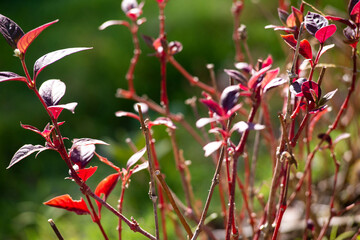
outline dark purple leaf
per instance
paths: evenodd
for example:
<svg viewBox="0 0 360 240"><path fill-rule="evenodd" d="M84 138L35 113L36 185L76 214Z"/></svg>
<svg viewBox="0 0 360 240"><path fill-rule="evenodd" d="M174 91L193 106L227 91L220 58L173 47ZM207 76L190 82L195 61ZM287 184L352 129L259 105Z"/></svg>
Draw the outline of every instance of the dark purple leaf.
<svg viewBox="0 0 360 240"><path fill-rule="evenodd" d="M240 72L236 70L226 69L224 69L224 72L233 79L235 80L244 86L247 87L247 79L244 74L243 74Z"/></svg>
<svg viewBox="0 0 360 240"><path fill-rule="evenodd" d="M239 98L240 94L240 87L237 85L231 85L233 86L226 87L223 91L220 98L220 103L226 114L231 108L232 108L235 106Z"/></svg>
<svg viewBox="0 0 360 240"><path fill-rule="evenodd" d="M282 78L276 78L272 80L266 85L265 86L263 90L263 94L264 93L271 89L272 88L279 86L287 82L287 80Z"/></svg>
<svg viewBox="0 0 360 240"><path fill-rule="evenodd" d="M319 14L311 12L307 12L309 13L305 16L305 26L307 30L310 34L315 36L315 33L320 29L328 25L328 20L323 16Z"/></svg>
<svg viewBox="0 0 360 240"><path fill-rule="evenodd" d="M215 142L211 142L207 144L203 147L203 149L205 152L205 157L207 157L220 148L222 144L222 141L213 141Z"/></svg>
<svg viewBox="0 0 360 240"><path fill-rule="evenodd" d="M142 35L142 37L147 45L152 49L154 49L153 43L154 41L155 40L151 37L146 35Z"/></svg>
<svg viewBox="0 0 360 240"><path fill-rule="evenodd" d="M23 146L22 146L14 155L11 160L9 166L6 168L8 169L23 159L35 152L36 152L48 149L48 148L41 145L37 145L27 144Z"/></svg>
<svg viewBox="0 0 360 240"><path fill-rule="evenodd" d="M307 79L305 78L299 78L294 82L292 83L290 87L290 91L295 95L297 96L302 95L301 87L303 83L307 81Z"/></svg>
<svg viewBox="0 0 360 240"><path fill-rule="evenodd" d="M51 25L59 21L57 20L50 22L30 31L27 33L19 40L17 44L17 48L24 54L26 53L26 51L30 45L38 36L41 32Z"/></svg>
<svg viewBox="0 0 360 240"><path fill-rule="evenodd" d="M61 99L64 95L66 90L66 85L62 82L59 80L47 80L40 86L39 93L45 102L47 106L52 106L57 104Z"/></svg>
<svg viewBox="0 0 360 240"><path fill-rule="evenodd" d="M280 8L276 9L278 10L278 14L279 18L284 25L286 25L286 22L289 15L289 13L284 10Z"/></svg>
<svg viewBox="0 0 360 240"><path fill-rule="evenodd" d="M19 75L15 73L11 72L3 71L5 72L0 72L0 82L11 81L20 81L27 82L27 79L26 78Z"/></svg>
<svg viewBox="0 0 360 240"><path fill-rule="evenodd" d="M83 48L70 48L59 50L52 52L49 53L41 57L35 62L34 67L34 79L36 79L39 73L47 66L61 59L66 56L77 52L91 49L92 48L87 48L81 47Z"/></svg>
<svg viewBox="0 0 360 240"><path fill-rule="evenodd" d="M127 162L126 167L128 169L139 161L141 157L145 154L146 150L146 147L143 148L137 152L132 155Z"/></svg>
<svg viewBox="0 0 360 240"><path fill-rule="evenodd" d="M10 19L0 14L0 32L4 37L5 39L12 48L15 49L17 48L17 43L19 40L24 34L23 30L13 21Z"/></svg>
<svg viewBox="0 0 360 240"><path fill-rule="evenodd" d="M80 169L84 168L90 161L92 158L94 154L95 150L95 145L80 145L71 149L70 154L70 158L73 163L78 165Z"/></svg>
<svg viewBox="0 0 360 240"><path fill-rule="evenodd" d="M301 87L301 91L306 99L310 101L317 102L319 99L321 95L321 90L317 83L316 83L312 81L307 81L303 83Z"/></svg>
<svg viewBox="0 0 360 240"><path fill-rule="evenodd" d="M332 144L332 140L330 136L330 135L323 133L319 134L318 133L318 138L321 139L325 140L331 147Z"/></svg>

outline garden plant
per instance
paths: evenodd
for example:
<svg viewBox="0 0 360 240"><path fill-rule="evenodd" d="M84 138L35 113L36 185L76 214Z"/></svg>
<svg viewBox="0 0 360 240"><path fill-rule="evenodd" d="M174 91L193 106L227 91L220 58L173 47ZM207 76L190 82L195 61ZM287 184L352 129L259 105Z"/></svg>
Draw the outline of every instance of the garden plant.
<svg viewBox="0 0 360 240"><path fill-rule="evenodd" d="M360 239L360 150L358 62L358 42L360 38L360 0L347 1L341 10L329 12L317 8L316 4L300 1L291 4L287 1L279 0L277 14L279 19L265 24L264 32L275 31L279 36L278 43L286 53L286 59L278 64L268 51L255 55L248 41L248 31L242 15L250 1L232 0L233 36L234 56L223 70L210 63L200 68L208 68L208 79L200 79L188 71L176 57L186 50L180 39L172 40L172 36L166 34L167 22L166 7L176 0L156 0L158 8L157 29L152 29L152 36L141 33L148 23L143 14L145 1L123 0L120 7L125 15L123 20L110 20L99 24L99 36L118 27L127 29L132 40L133 53L125 78L119 77L118 81L126 81L128 87L116 90L116 97L134 103L134 110L118 110L113 117L120 117L136 123L142 134L142 141L124 137L133 154L127 155L127 163L119 162L100 150L110 147L107 141L86 137L64 136L63 129L72 123L63 121L63 109L75 113L77 102L60 103L71 82L54 79L39 82L38 77L45 68L56 68L52 64L72 54L87 54L98 49L90 47L76 47L52 51L35 60L32 73L25 61L32 43L61 21L55 20L26 32L4 12L0 16L0 31L22 65L23 73L15 73L10 70L0 69L1 88L6 88L7 82L14 81L27 86L41 104L49 119L40 127L21 123L21 127L41 136L42 141L25 144L16 151L8 165L7 170L33 155L40 160L44 150L54 150L69 169L59 181L71 181L79 187L82 197L76 198L66 193L45 200L45 205L80 215L88 215L104 239L126 239L124 231L134 231L133 239L325 239ZM148 198L142 199L152 204L152 218L136 219L126 209L129 203L126 194L134 190L131 180L142 175L141 183L149 187ZM177 81L187 81L188 86L196 90L196 96L183 96L185 113L173 111L172 99L167 87ZM157 63L159 71L157 79L136 79L138 66L145 57ZM203 168L212 174L213 178L203 179L202 188L192 180L199 170L192 166L202 160ZM152 99L138 88L137 81L143 81L146 87L160 86L159 99ZM57 239L69 239L67 231L56 225L55 217L48 221ZM163 159L158 145L163 138L170 143L172 159ZM188 143L202 149L202 155L193 155L179 139L184 132ZM173 185L174 178L164 166L164 161L175 161L177 185ZM96 184L90 179L102 174L101 168L111 168L113 172L103 176ZM178 79L169 79L167 71L171 68L179 72ZM103 220L104 215L112 215L112 228L108 227ZM270 177L264 177L260 169L268 169ZM147 48L141 49L141 42L146 44ZM2 59L12 57L1 54ZM98 84L106 84L105 78ZM341 56L341 61L332 56ZM149 57L142 52L150 52Z"/></svg>

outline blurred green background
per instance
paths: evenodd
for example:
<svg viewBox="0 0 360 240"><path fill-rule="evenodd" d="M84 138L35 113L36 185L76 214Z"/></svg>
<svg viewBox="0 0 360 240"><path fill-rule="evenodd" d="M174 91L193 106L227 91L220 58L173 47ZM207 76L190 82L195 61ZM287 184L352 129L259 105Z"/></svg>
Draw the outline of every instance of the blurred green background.
<svg viewBox="0 0 360 240"><path fill-rule="evenodd" d="M120 7L121 1L107 0L63 0L59 1L47 0L16 0L8 1L2 0L0 4L0 13L10 18L19 24L25 32L56 19L61 20L47 29L33 42L26 55L26 62L32 74L32 64L42 55L55 50L71 47L94 47L90 50L75 54L49 66L38 76L38 86L47 79L59 79L67 84L67 92L61 103L78 102L75 114L64 112L59 119L67 122L61 127L64 136L70 139L85 137L100 139L110 143L110 146L98 148L98 152L107 157L119 166L124 166L131 153L124 140L130 136L139 148L144 145L138 122L131 119L119 119L113 114L118 110L132 111L133 102L115 98L116 88L127 88L125 76L133 50L132 40L128 29L122 26L114 26L99 32L98 27L104 22L111 19L126 19ZM100 231L92 224L89 216L80 216L42 205L46 201L55 196L69 193L75 199L79 199L81 195L76 184L64 179L67 175L67 168L58 155L50 151L41 153L36 159L32 155L10 169L6 170L12 156L24 143L43 144L43 139L37 135L20 127L20 123L29 124L42 129L49 120L39 102L33 94L25 85L18 82L0 83L0 184L1 196L0 239L56 239L46 219L53 218L66 239L100 239ZM205 64L214 63L219 83L226 83L227 78L223 73L223 68L233 68L234 58L234 49L232 39L232 18L230 10L232 1L216 0L170 0L166 8L166 33L169 41L176 40L183 44L184 50L175 57L192 74L199 77L201 81L210 82ZM279 24L277 17L277 1L256 0L258 1L245 1L245 8L241 19L248 29L249 43L253 58L266 58L269 53L275 58L275 66L283 67L286 57L284 46L277 33L263 28L269 24ZM204 158L202 149L195 143L189 140L186 132L180 128L178 134L179 146L185 150L185 157L194 163L191 167L193 184L199 200L204 201L214 169L208 159ZM147 174L143 172L134 176L125 199L125 215L134 216L145 229L152 229L151 203L147 195ZM135 84L138 95L146 94L157 102L159 101L159 64L157 59L148 55L151 51L140 38L141 47L143 51L135 72ZM190 88L188 83L172 66L168 66L168 88L172 113L183 112L194 127L194 119L188 106L184 104L184 100L200 93L198 89ZM155 132L160 160L169 185L182 197L181 185L178 174L175 169L170 143L164 128L158 127ZM158 37L158 12L156 0L147 0L143 9L147 22L140 27L140 34ZM0 71L10 71L23 75L21 65L4 39L0 37ZM100 165L99 170L90 181L90 185L94 187L97 182L113 171L94 158L90 165ZM117 220L105 210L103 224L111 239L115 237ZM335 0L327 1L308 1L323 10L326 4L344 10L346 5L344 1ZM115 207L120 186L110 196L110 201ZM258 167L264 178L270 175L267 165ZM142 239L138 235L134 235L125 227L126 239ZM217 204L212 204L212 209L218 209ZM201 111L205 117L205 111L202 107ZM158 115L150 113L153 118ZM68 148L72 144L68 141Z"/></svg>

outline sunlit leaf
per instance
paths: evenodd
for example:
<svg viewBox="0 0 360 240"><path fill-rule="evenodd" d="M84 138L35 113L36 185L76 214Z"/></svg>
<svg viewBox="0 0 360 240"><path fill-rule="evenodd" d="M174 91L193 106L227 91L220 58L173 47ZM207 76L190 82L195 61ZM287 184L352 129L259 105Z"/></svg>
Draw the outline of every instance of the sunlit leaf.
<svg viewBox="0 0 360 240"><path fill-rule="evenodd" d="M287 81L286 79L280 78L276 78L272 80L264 87L263 92L265 93L272 88L279 86L286 83Z"/></svg>
<svg viewBox="0 0 360 240"><path fill-rule="evenodd" d="M320 56L321 56L328 50L334 47L336 45L334 44L330 44L332 45L327 45L323 47L319 55Z"/></svg>
<svg viewBox="0 0 360 240"><path fill-rule="evenodd" d="M132 173L135 173L148 168L149 164L149 162L147 161L139 165L136 165L133 170Z"/></svg>
<svg viewBox="0 0 360 240"><path fill-rule="evenodd" d="M122 25L128 27L130 26L128 22L127 21L119 20L111 20L104 22L99 28L99 30L103 30L110 26L118 25Z"/></svg>
<svg viewBox="0 0 360 240"><path fill-rule="evenodd" d="M11 160L9 166L6 168L8 169L23 159L35 152L48 149L48 147L45 147L41 145L37 145L27 144L23 146L22 146L14 155Z"/></svg>
<svg viewBox="0 0 360 240"><path fill-rule="evenodd" d="M59 105L51 106L48 108L51 112L56 120L59 116L63 109L66 109L70 111L74 114L75 109L78 103L74 102L73 103L63 104Z"/></svg>
<svg viewBox="0 0 360 240"><path fill-rule="evenodd" d="M205 157L207 157L220 148L222 144L222 141L213 141L215 142L211 142L207 144L203 147L203 149L205 152Z"/></svg>
<svg viewBox="0 0 360 240"><path fill-rule="evenodd" d="M201 128L208 124L209 123L217 121L217 119L215 118L202 118L200 119L196 122L196 126L197 128Z"/></svg>
<svg viewBox="0 0 360 240"><path fill-rule="evenodd" d="M24 35L22 37L18 42L17 44L17 48L24 54L26 53L26 51L30 45L38 36L41 32L51 25L59 21L57 20L50 22L30 31Z"/></svg>
<svg viewBox="0 0 360 240"><path fill-rule="evenodd" d="M249 123L242 121L240 121L233 125L232 130L231 128L230 132L238 131L237 132L241 133L246 131L247 130L262 130L266 127L263 125L259 124Z"/></svg>
<svg viewBox="0 0 360 240"><path fill-rule="evenodd" d="M312 12L308 12L308 13L305 17L304 23L305 21L305 27L310 34L315 36L315 33L320 29L328 25L328 20L323 16L317 13Z"/></svg>
<svg viewBox="0 0 360 240"><path fill-rule="evenodd" d="M119 172L120 172L120 168L115 165L110 161L106 158L101 156L95 152L95 154L99 159L101 161L114 169Z"/></svg>
<svg viewBox="0 0 360 240"><path fill-rule="evenodd" d="M161 125L165 125L167 127L172 129L176 129L176 127L172 121L171 120L171 119L164 117L159 117L153 121L150 121L148 125L150 129L152 126Z"/></svg>
<svg viewBox="0 0 360 240"><path fill-rule="evenodd" d="M90 214L90 212L85 202L82 198L79 200L74 200L70 197L71 196L67 194L65 195L58 196L44 203L46 205L58 208L65 209L65 210L74 212L79 215Z"/></svg>
<svg viewBox="0 0 360 240"><path fill-rule="evenodd" d="M85 48L81 47L83 48L70 48L59 50L46 54L38 59L35 63L34 66L34 79L36 79L39 73L47 66L63 58L64 57L77 52L92 49L90 48Z"/></svg>
<svg viewBox="0 0 360 240"><path fill-rule="evenodd" d="M127 117L131 117L139 121L140 121L140 120L139 116L133 113L124 111L117 111L115 114L116 117L122 117L126 116Z"/></svg>
<svg viewBox="0 0 360 240"><path fill-rule="evenodd" d="M48 80L46 81L40 86L39 91L40 96L42 97L47 106L52 106L57 104L61 99L64 95L66 90L66 86L62 81L53 79L52 80Z"/></svg>
<svg viewBox="0 0 360 240"><path fill-rule="evenodd" d="M13 21L5 16L4 16L0 14L0 32L4 37L5 39L12 48L15 49L17 48L17 43L19 40L24 34L23 30Z"/></svg>
<svg viewBox="0 0 360 240"><path fill-rule="evenodd" d="M85 182L95 173L98 167L96 165L95 167L91 167L83 169L80 169L76 171L79 177Z"/></svg>
<svg viewBox="0 0 360 240"><path fill-rule="evenodd" d="M128 169L132 166L137 163L140 158L144 155L146 151L146 147L143 148L131 156L127 162L126 167Z"/></svg>
<svg viewBox="0 0 360 240"><path fill-rule="evenodd" d="M315 33L315 37L319 40L320 43L323 43L330 37L335 33L337 28L336 27L334 24L333 24L323 27L320 29Z"/></svg>
<svg viewBox="0 0 360 240"><path fill-rule="evenodd" d="M100 197L104 200L106 201L107 198L111 192L115 187L120 177L120 173L116 173L108 176L100 182L97 186L95 190L95 194ZM96 201L98 208L98 215L100 219L101 217L101 208L102 206L100 202Z"/></svg>

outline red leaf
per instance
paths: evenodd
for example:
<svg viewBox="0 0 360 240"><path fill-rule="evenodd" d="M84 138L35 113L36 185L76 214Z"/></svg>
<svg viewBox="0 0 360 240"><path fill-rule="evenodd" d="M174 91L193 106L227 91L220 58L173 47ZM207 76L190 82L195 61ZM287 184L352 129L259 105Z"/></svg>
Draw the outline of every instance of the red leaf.
<svg viewBox="0 0 360 240"><path fill-rule="evenodd" d="M95 194L105 200L106 200L109 195L116 185L119 179L120 175L120 173L116 173L110 175L101 181L98 185L95 190ZM101 209L102 205L97 200L96 202L98 206L98 215L100 219L101 217Z"/></svg>
<svg viewBox="0 0 360 240"><path fill-rule="evenodd" d="M116 166L110 161L106 158L101 156L95 152L95 154L99 159L99 160L113 168L117 171L120 172L120 168Z"/></svg>
<svg viewBox="0 0 360 240"><path fill-rule="evenodd" d="M359 22L360 18L359 19L360 15L359 17L360 14L360 1L356 3L353 7L350 14L353 21L354 19L355 23L359 23L360 21ZM355 15L355 17L352 16Z"/></svg>
<svg viewBox="0 0 360 240"><path fill-rule="evenodd" d="M71 103L59 105L51 106L47 108L52 112L52 113L55 119L57 119L64 108L65 109L66 109L70 111L74 114L74 111L77 105L77 104L78 103L75 102Z"/></svg>
<svg viewBox="0 0 360 240"><path fill-rule="evenodd" d="M320 29L315 33L315 37L319 40L320 43L323 43L330 37L335 33L337 28L336 27L334 24L333 24L323 27Z"/></svg>
<svg viewBox="0 0 360 240"><path fill-rule="evenodd" d="M271 80L272 80L278 75L280 68L276 68L276 69L269 70L266 74L261 84L263 89Z"/></svg>
<svg viewBox="0 0 360 240"><path fill-rule="evenodd" d="M57 20L54 21L46 24L45 24L37 28L32 30L24 35L17 43L17 48L24 54L26 53L27 49L36 37L45 29L51 25L59 21Z"/></svg>
<svg viewBox="0 0 360 240"><path fill-rule="evenodd" d="M308 59L312 59L312 52L310 43L305 39L300 42L300 47L299 52L304 58ZM288 35L281 35L281 36L288 45L294 50L296 49L297 41L292 33Z"/></svg>
<svg viewBox="0 0 360 240"><path fill-rule="evenodd" d="M46 205L58 208L61 208L70 211L74 212L79 215L88 214L90 214L90 212L85 202L82 198L79 200L74 200L69 196L71 195L65 194L67 195L62 195L54 198L44 203Z"/></svg>
<svg viewBox="0 0 360 240"><path fill-rule="evenodd" d="M84 169L80 169L77 171L78 175L84 182L88 180L96 171L97 170L97 166L93 167L91 167Z"/></svg>
<svg viewBox="0 0 360 240"><path fill-rule="evenodd" d="M256 85L256 83L260 76L266 73L271 67L271 65L268 65L257 72L249 79L248 84L248 88L251 89L255 87Z"/></svg>
<svg viewBox="0 0 360 240"><path fill-rule="evenodd" d="M209 98L210 99L200 99L200 101L208 107L210 111L214 112L215 113L219 116L224 116L225 114L224 110L220 107L220 105L213 100Z"/></svg>

